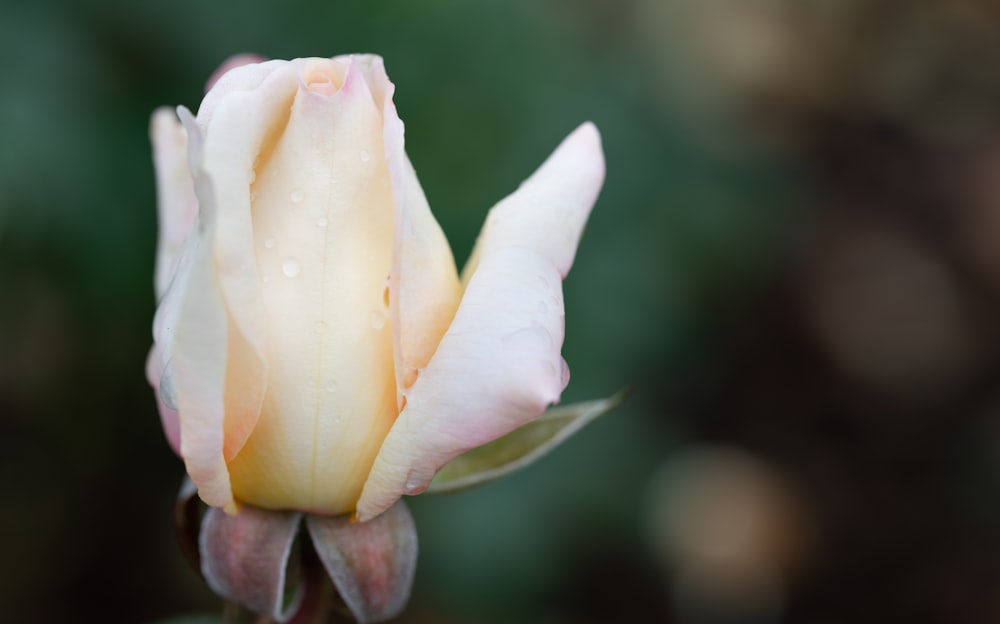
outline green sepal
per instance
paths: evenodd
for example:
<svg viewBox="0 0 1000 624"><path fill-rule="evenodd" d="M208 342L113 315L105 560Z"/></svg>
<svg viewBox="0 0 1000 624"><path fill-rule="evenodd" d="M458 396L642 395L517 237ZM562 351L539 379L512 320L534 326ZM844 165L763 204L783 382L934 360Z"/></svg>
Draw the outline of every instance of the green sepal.
<svg viewBox="0 0 1000 624"><path fill-rule="evenodd" d="M466 452L453 459L439 470L426 491L430 493L446 493L474 487L504 476L529 464L541 457L593 420L617 406L631 393L631 389L625 389L606 399L582 402L550 409L540 418L525 425L494 441Z"/></svg>

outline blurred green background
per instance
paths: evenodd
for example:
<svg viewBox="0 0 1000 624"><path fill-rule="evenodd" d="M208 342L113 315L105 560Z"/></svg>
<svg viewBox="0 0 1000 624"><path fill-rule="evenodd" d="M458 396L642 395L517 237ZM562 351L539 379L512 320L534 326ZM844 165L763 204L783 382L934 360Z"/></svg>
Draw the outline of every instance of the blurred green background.
<svg viewBox="0 0 1000 624"><path fill-rule="evenodd" d="M422 549L408 622L735 622L994 622L1000 619L1000 357L1000 6L985 0L385 0L381 1L3 0L0 17L0 620L14 622L147 622L187 613L217 613L220 605L182 558L172 530L172 506L183 468L164 441L142 365L151 340L155 199L147 127L150 111L163 104L197 106L210 73L231 54L249 51L277 59L370 51L384 56L407 132L407 149L433 208L462 263L488 208L516 187L573 127L592 119L603 133L609 175L566 285L566 357L574 374L564 402L600 397L634 385L632 399L529 469L468 494L411 499Z"/></svg>

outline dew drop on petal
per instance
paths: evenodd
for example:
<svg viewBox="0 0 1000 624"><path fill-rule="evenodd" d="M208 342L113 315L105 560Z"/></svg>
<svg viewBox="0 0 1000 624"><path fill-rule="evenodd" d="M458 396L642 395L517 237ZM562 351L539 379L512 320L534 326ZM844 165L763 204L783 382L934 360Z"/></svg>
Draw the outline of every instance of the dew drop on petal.
<svg viewBox="0 0 1000 624"><path fill-rule="evenodd" d="M264 241L264 247L268 249L270 249L274 248L275 244L275 240L273 238L269 238Z"/></svg>
<svg viewBox="0 0 1000 624"><path fill-rule="evenodd" d="M409 495L413 495L418 494L422 492L426 489L426 485L415 479L411 477L407 482L405 486L405 493Z"/></svg>
<svg viewBox="0 0 1000 624"><path fill-rule="evenodd" d="M360 152L360 160L363 162L368 162L370 159L370 155L368 151L369 150L363 149Z"/></svg>
<svg viewBox="0 0 1000 624"><path fill-rule="evenodd" d="M370 320L372 327L378 330L382 329L385 324L385 318L384 314L380 311L372 311L370 315Z"/></svg>
<svg viewBox="0 0 1000 624"><path fill-rule="evenodd" d="M319 217L316 222L316 225L321 228L325 228L327 226L328 222L326 218L324 217Z"/></svg>
<svg viewBox="0 0 1000 624"><path fill-rule="evenodd" d="M284 275L290 278L293 278L299 275L301 269L298 261L293 258L287 258L282 265L282 271Z"/></svg>
<svg viewBox="0 0 1000 624"><path fill-rule="evenodd" d="M269 283L270 281L270 276L266 275L265 275L261 277L263 283Z"/></svg>
<svg viewBox="0 0 1000 624"><path fill-rule="evenodd" d="M295 204L301 203L303 199L304 195L302 189L296 188L291 191L290 196L290 201Z"/></svg>

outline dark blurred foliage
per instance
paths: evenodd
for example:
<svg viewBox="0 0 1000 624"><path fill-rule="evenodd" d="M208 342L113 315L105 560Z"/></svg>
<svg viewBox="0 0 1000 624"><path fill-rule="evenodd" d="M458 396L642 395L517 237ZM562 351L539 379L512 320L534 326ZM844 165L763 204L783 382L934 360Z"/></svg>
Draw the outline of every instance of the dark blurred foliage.
<svg viewBox="0 0 1000 624"><path fill-rule="evenodd" d="M183 468L164 442L142 366L150 340L155 213L147 124L152 108L165 104L198 105L204 81L224 58L245 50L279 58L363 51L383 54L407 130L407 150L460 262L467 255L487 208L517 186L573 126L592 118L603 132L609 175L566 287L567 359L574 373L565 401L605 396L632 384L634 397L536 465L497 484L450 497L411 499L422 548L413 602L401 622L994 622L1000 619L1000 320L1000 5L986 0L529 0L240 1L6 0L0 4L0 538L0 620L15 622L145 622L189 612L218 612L219 604L185 562L172 534L172 505Z"/></svg>

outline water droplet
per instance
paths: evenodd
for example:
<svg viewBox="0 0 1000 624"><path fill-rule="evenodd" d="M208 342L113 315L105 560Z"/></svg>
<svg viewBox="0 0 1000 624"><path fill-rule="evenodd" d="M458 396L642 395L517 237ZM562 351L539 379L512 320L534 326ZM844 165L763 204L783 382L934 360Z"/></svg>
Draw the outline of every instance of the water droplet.
<svg viewBox="0 0 1000 624"><path fill-rule="evenodd" d="M372 311L370 315L370 320L372 327L378 330L382 329L385 324L385 318L384 314L380 311Z"/></svg>
<svg viewBox="0 0 1000 624"><path fill-rule="evenodd" d="M273 238L269 238L264 241L264 246L266 249L270 249L274 248L275 244L275 240Z"/></svg>
<svg viewBox="0 0 1000 624"><path fill-rule="evenodd" d="M327 226L328 222L326 218L324 217L319 217L316 222L317 226L323 228Z"/></svg>
<svg viewBox="0 0 1000 624"><path fill-rule="evenodd" d="M552 343L550 334L541 327L535 326L518 330L504 337L503 341L508 348L521 351L544 351L549 349Z"/></svg>
<svg viewBox="0 0 1000 624"><path fill-rule="evenodd" d="M282 265L282 271L284 275L290 278L293 278L299 275L301 269L298 261L293 258L287 258Z"/></svg>
<svg viewBox="0 0 1000 624"><path fill-rule="evenodd" d="M362 162L368 162L370 159L370 155L368 151L369 150L362 149L360 152L360 158Z"/></svg>
<svg viewBox="0 0 1000 624"><path fill-rule="evenodd" d="M326 324L322 321L317 321L314 325L314 331L321 334L326 331Z"/></svg>
<svg viewBox="0 0 1000 624"><path fill-rule="evenodd" d="M175 383L171 361L168 361L163 370L159 383L159 388L160 398L164 405L169 408L175 410L177 409L177 401Z"/></svg>
<svg viewBox="0 0 1000 624"><path fill-rule="evenodd" d="M303 199L304 195L302 189L296 188L291 191L290 196L290 201L295 204L301 203Z"/></svg>
<svg viewBox="0 0 1000 624"><path fill-rule="evenodd" d="M561 384L563 389L566 388L570 380L570 370L567 363L565 359L560 358L561 362Z"/></svg>
<svg viewBox="0 0 1000 624"><path fill-rule="evenodd" d="M274 168L273 170L272 168L271 175L273 177L277 177L279 172L280 171L276 168Z"/></svg>
<svg viewBox="0 0 1000 624"><path fill-rule="evenodd" d="M269 283L270 281L270 276L266 275L265 275L261 277L263 283Z"/></svg>

